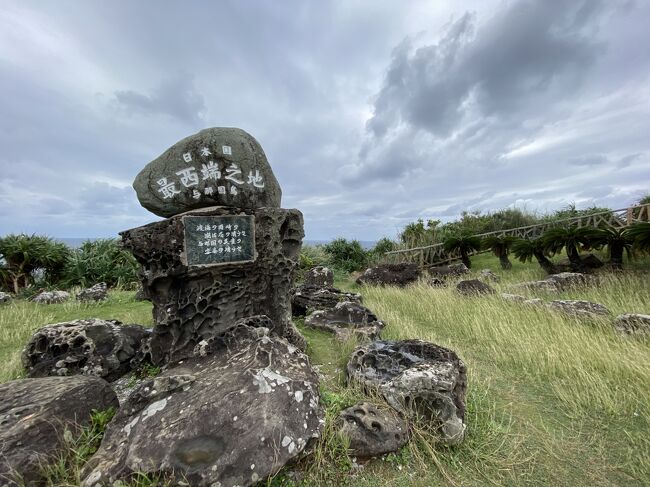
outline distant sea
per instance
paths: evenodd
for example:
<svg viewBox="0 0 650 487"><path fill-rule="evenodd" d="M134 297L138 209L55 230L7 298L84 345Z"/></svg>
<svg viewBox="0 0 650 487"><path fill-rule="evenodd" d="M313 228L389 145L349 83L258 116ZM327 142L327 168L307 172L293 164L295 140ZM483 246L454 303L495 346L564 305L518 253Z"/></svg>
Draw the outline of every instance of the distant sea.
<svg viewBox="0 0 650 487"><path fill-rule="evenodd" d="M100 240L97 238L85 238L55 238L55 240L62 242L69 246L73 248L77 248L81 246L83 242L87 241L91 241ZM313 246L325 244L329 243L332 240L304 240L303 243L304 245ZM359 241L362 247L367 250L373 248L377 241L365 241L361 240L363 241Z"/></svg>

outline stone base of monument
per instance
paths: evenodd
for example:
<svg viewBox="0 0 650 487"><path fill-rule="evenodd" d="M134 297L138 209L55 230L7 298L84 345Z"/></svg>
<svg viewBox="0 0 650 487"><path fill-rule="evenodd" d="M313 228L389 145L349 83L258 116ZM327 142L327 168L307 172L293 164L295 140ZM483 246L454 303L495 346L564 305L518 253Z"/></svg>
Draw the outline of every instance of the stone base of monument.
<svg viewBox="0 0 650 487"><path fill-rule="evenodd" d="M274 325L273 332L300 348L304 348L305 341L291 322L291 305L290 300L292 281L304 235L302 213L294 209L268 208L246 209L227 207L212 207L186 212L158 222L121 232L123 246L131 252L142 266L140 277L143 288L152 301L155 326L150 341L142 347L146 358L155 364L163 364L189 357L197 344L225 332L239 319L256 315L267 315Z"/></svg>

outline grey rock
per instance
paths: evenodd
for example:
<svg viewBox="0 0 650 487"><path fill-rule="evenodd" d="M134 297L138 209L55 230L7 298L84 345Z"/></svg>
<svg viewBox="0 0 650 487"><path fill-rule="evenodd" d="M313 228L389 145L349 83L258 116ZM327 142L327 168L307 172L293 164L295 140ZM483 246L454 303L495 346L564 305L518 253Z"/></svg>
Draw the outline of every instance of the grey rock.
<svg viewBox="0 0 650 487"><path fill-rule="evenodd" d="M69 293L65 291L60 291L57 290L53 291L44 291L38 294L32 298L33 302L41 304L56 304L64 302L70 297Z"/></svg>
<svg viewBox="0 0 650 487"><path fill-rule="evenodd" d="M496 282L500 282L500 277L489 269L484 269L480 271L480 275L479 277L488 281Z"/></svg>
<svg viewBox="0 0 650 487"><path fill-rule="evenodd" d="M160 375L140 385L130 396L109 425L99 451L92 457L83 472L83 487L107 486L136 472L165 475L188 482L191 486L249 486L274 474L284 465L299 455L311 439L319 436L324 420L318 394L318 376L309 363L309 358L283 339L272 336L268 329L241 325L213 341L206 356L191 358L171 367Z"/></svg>
<svg viewBox="0 0 650 487"><path fill-rule="evenodd" d="M507 293L501 293L501 297L505 300L507 301L518 302L523 302L527 300L527 298L523 296L515 294Z"/></svg>
<svg viewBox="0 0 650 487"><path fill-rule="evenodd" d="M483 282L476 279L470 280L464 280L459 282L456 287L457 292L465 296L470 296L483 295L494 294L496 291L491 287Z"/></svg>
<svg viewBox="0 0 650 487"><path fill-rule="evenodd" d="M184 228L181 215L141 227L121 232L123 246L131 252L142 266L140 277L145 293L152 302L155 326L150 341L142 347L142 358L158 365L191 356L193 348L203 340L218 335L228 329L239 319L255 315L266 315L271 319L276 333L290 340L300 336L291 321L291 289L304 234L302 215L298 210L267 208L252 210L219 207L190 212L183 216L202 216L255 215L255 247L256 259L252 262L194 267L188 267L184 262ZM301 346L304 340L293 341L296 346Z"/></svg>
<svg viewBox="0 0 650 487"><path fill-rule="evenodd" d="M13 297L9 294L4 292L0 292L0 304L4 303L8 303L12 301Z"/></svg>
<svg viewBox="0 0 650 487"><path fill-rule="evenodd" d="M304 280L304 286L314 286L324 288L329 288L333 287L334 281L334 276L332 270L327 267L321 266L317 266L310 269L305 273Z"/></svg>
<svg viewBox="0 0 650 487"><path fill-rule="evenodd" d="M432 287L440 288L442 287L446 287L446 283L444 280L437 278L433 278L429 279L428 284Z"/></svg>
<svg viewBox="0 0 650 487"><path fill-rule="evenodd" d="M583 300L555 300L548 305L551 309L575 316L590 317L605 316L610 314L609 310L604 305Z"/></svg>
<svg viewBox="0 0 650 487"><path fill-rule="evenodd" d="M460 263L458 264L454 264L443 266L431 266L427 268L428 274L432 277L443 279L450 277L457 277L469 273L469 270L464 264Z"/></svg>
<svg viewBox="0 0 650 487"><path fill-rule="evenodd" d="M94 285L89 288L81 290L77 295L76 298L79 301L90 301L95 302L105 300L107 297L107 285L105 282L101 282Z"/></svg>
<svg viewBox="0 0 650 487"><path fill-rule="evenodd" d="M149 330L139 325L123 325L117 320L87 319L47 325L35 332L22 353L22 362L30 377L77 375L94 375L112 381L131 370L131 363L144 337L149 334Z"/></svg>
<svg viewBox="0 0 650 487"><path fill-rule="evenodd" d="M544 305L544 301L542 299L536 298L530 298L532 299L527 299L523 301L523 304L534 306L542 306Z"/></svg>
<svg viewBox="0 0 650 487"><path fill-rule="evenodd" d="M80 428L89 424L92 409L105 410L111 407L118 407L117 399L107 382L100 378L76 376L77 377L54 377L16 380L0 384L0 477L2 486L30 486L45 485L45 481L42 477L42 466L63 453L65 449L64 433L67 429L75 436L80 433Z"/></svg>
<svg viewBox="0 0 650 487"><path fill-rule="evenodd" d="M370 390L377 392L395 409L406 414L416 411L420 414L432 419L443 440L451 444L459 443L463 439L466 426L464 422L466 383L466 367L460 358L452 351L434 344L418 340L406 340L402 341L378 341L358 347L353 353L347 365L348 382L356 382Z"/></svg>
<svg viewBox="0 0 650 487"><path fill-rule="evenodd" d="M617 331L625 334L636 335L650 335L650 315L631 313L618 315L613 325Z"/></svg>
<svg viewBox="0 0 650 487"><path fill-rule="evenodd" d="M291 307L293 316L304 316L310 312L316 310L326 310L333 309L339 302L348 301L362 304L362 299L361 294L345 292L335 288L326 288L315 286L299 286L293 291L291 299Z"/></svg>
<svg viewBox="0 0 650 487"><path fill-rule="evenodd" d="M530 281L516 284L509 287L508 289L512 291L526 291L541 292L556 293L560 291L560 287L556 281L546 280L540 280L538 281Z"/></svg>
<svg viewBox="0 0 650 487"><path fill-rule="evenodd" d="M362 459L397 451L406 444L409 438L408 427L405 421L392 411L384 408L379 410L375 405L365 402L361 402L341 412L338 419L338 431L340 435L348 438L351 454Z"/></svg>
<svg viewBox="0 0 650 487"><path fill-rule="evenodd" d="M169 217L188 211L204 207L223 206L251 209L267 207L279 208L281 200L281 190L260 144L249 133L237 128L215 128L203 130L176 143L147 165L136 177L133 185L142 206L158 216ZM230 147L231 154L224 153L223 146Z"/></svg>
<svg viewBox="0 0 650 487"><path fill-rule="evenodd" d="M593 276L581 273L563 272L562 273L554 274L549 276L544 280L551 282L555 282L561 291L568 290L594 283L597 279Z"/></svg>
<svg viewBox="0 0 650 487"><path fill-rule="evenodd" d="M420 272L419 268L416 264L408 263L401 263L399 264L385 264L367 269L357 278L356 283L362 285L375 285L386 286L384 285L403 287L413 283L417 282L420 276Z"/></svg>
<svg viewBox="0 0 650 487"><path fill-rule="evenodd" d="M327 310L317 310L308 315L305 320L305 326L326 331L334 334L341 340L345 340L353 336L358 338L372 340L378 338L379 334L385 325L369 309L358 303L346 301L338 303L333 309Z"/></svg>

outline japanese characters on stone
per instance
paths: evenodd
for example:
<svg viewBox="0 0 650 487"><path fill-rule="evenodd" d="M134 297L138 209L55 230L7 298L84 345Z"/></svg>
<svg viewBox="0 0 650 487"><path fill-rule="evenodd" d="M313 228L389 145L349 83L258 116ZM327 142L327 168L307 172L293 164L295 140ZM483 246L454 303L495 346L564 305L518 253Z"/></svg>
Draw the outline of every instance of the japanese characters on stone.
<svg viewBox="0 0 650 487"><path fill-rule="evenodd" d="M158 190L163 199L169 199L182 192L183 188L192 188L192 198L199 200L203 195L210 196L215 194L224 195L228 194L234 196L238 195L241 189L247 185L262 190L264 189L264 181L259 169L250 170L247 174L243 174L241 168L235 162L225 163L216 162L212 159L213 151L208 147L202 147L197 153L187 152L182 155L184 163L195 163L178 171L173 175L163 177L157 180ZM232 155L232 146L222 145L221 149L222 155Z"/></svg>
<svg viewBox="0 0 650 487"><path fill-rule="evenodd" d="M185 234L186 250L188 265L205 265L234 262L240 262L254 260L254 221L252 216L244 215L231 215L233 216L209 217L191 216L185 217L183 221Z"/></svg>

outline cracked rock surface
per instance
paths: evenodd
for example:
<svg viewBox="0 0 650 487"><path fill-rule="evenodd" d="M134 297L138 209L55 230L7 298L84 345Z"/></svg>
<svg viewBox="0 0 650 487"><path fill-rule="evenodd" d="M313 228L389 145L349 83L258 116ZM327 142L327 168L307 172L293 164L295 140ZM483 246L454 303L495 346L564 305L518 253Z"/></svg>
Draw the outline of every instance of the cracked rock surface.
<svg viewBox="0 0 650 487"><path fill-rule="evenodd" d="M65 447L63 437L66 428L77 436L80 427L89 424L92 409L103 410L118 406L117 398L107 382L97 377L74 376L76 377L54 377L14 380L0 385L0 478L2 486L45 485L40 466L54 456L62 454ZM22 475L21 481L14 481L16 472Z"/></svg>
<svg viewBox="0 0 650 487"><path fill-rule="evenodd" d="M333 287L334 283L334 278L333 271L327 267L321 266L316 266L306 271L304 278L304 285L308 286L325 287L329 288Z"/></svg>
<svg viewBox="0 0 650 487"><path fill-rule="evenodd" d="M464 422L466 383L466 367L460 358L452 351L429 342L418 340L404 340L402 341L378 341L358 347L352 354L347 366L348 381L356 382L371 390L378 392L396 410L406 414L415 410L434 421L443 440L450 444L458 443L463 440L466 426Z"/></svg>
<svg viewBox="0 0 650 487"><path fill-rule="evenodd" d="M255 261L211 266L191 267L184 264L184 229L181 215L141 227L121 232L123 246L131 251L142 267L140 277L145 296L152 302L155 326L151 337L142 350L142 357L157 365L167 363L191 356L194 348L201 341L221 334L239 319L255 315L267 315L271 320L275 333L288 339L298 346L304 343L291 321L291 305L290 298L294 271L297 265L304 232L302 215L299 211L276 208L262 208L254 210L220 207L215 207L189 212L183 215L210 216L255 215Z"/></svg>
<svg viewBox="0 0 650 487"><path fill-rule="evenodd" d="M632 335L650 335L650 315L632 313L628 313L617 316L614 325L615 329L619 332Z"/></svg>
<svg viewBox="0 0 650 487"><path fill-rule="evenodd" d="M372 340L378 338L379 334L385 325L372 311L360 304L353 302L346 301L337 303L335 307L329 310L317 310L308 315L305 320L305 326L326 331L335 334L338 339L345 340L353 336L359 338Z"/></svg>
<svg viewBox="0 0 650 487"><path fill-rule="evenodd" d="M398 450L407 443L409 437L407 423L393 411L386 409L379 409L375 405L365 402L361 402L341 412L338 419L339 433L349 439L351 453L356 457L366 458L380 455Z"/></svg>
<svg viewBox="0 0 650 487"><path fill-rule="evenodd" d="M550 308L556 311L562 312L569 315L587 317L606 316L610 314L609 310L603 305L583 300L554 300L549 305Z"/></svg>
<svg viewBox="0 0 650 487"><path fill-rule="evenodd" d="M117 320L88 319L47 325L35 332L22 352L22 362L30 377L78 375L92 375L102 377L109 381L115 380L126 373L131 369L131 363L144 337L148 336L150 331L141 325L123 325Z"/></svg>
<svg viewBox="0 0 650 487"><path fill-rule="evenodd" d="M92 457L83 473L83 487L111 485L118 479L125 479L134 472L154 473L172 476L178 481L183 479L193 486L248 486L266 478L301 453L310 439L318 437L324 422L322 409L319 404L318 377L307 356L284 339L271 335L268 328L239 325L211 341L205 349L205 355L191 358L174 365L160 375L143 383L130 395L108 427L99 451Z"/></svg>
<svg viewBox="0 0 650 487"><path fill-rule="evenodd" d="M105 300L107 297L107 285L105 282L101 282L94 285L88 288L82 290L77 294L76 298L78 301L89 302L95 302Z"/></svg>

